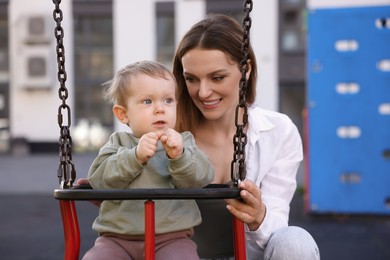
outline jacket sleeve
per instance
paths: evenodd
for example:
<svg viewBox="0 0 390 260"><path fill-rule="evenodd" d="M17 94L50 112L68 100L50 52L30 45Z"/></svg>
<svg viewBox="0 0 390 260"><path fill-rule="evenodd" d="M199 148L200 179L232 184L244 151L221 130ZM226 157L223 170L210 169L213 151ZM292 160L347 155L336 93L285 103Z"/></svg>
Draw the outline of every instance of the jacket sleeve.
<svg viewBox="0 0 390 260"><path fill-rule="evenodd" d="M133 147L128 136L128 133L113 133L110 137L107 143L101 148L97 157L92 164L88 173L88 178L92 187L95 189L122 189L128 186L128 184L134 180L142 171L143 167L136 159L135 154L135 147Z"/></svg>
<svg viewBox="0 0 390 260"><path fill-rule="evenodd" d="M202 151L196 146L194 136L189 132L182 133L184 145L184 151L181 157L169 161L169 170L171 175L173 179L173 183L176 188L200 188L205 186L212 182L214 178L214 169L206 154Z"/></svg>

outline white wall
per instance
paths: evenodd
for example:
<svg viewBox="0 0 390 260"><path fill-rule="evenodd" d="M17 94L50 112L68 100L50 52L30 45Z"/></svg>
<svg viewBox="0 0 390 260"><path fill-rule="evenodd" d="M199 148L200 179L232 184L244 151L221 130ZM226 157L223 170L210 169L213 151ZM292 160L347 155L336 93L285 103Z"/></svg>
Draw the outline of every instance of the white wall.
<svg viewBox="0 0 390 260"><path fill-rule="evenodd" d="M175 17L176 37L175 41L177 46L180 41L186 32L197 22L202 19L205 15L206 5L204 0L195 0L189 1L175 0Z"/></svg>
<svg viewBox="0 0 390 260"><path fill-rule="evenodd" d="M114 64L114 71L115 71L130 63L142 60L155 60L156 53L155 44L156 40L155 31L155 0L130 1L126 0L113 0L113 20ZM124 125L115 119L115 130L128 131L128 127Z"/></svg>
<svg viewBox="0 0 390 260"><path fill-rule="evenodd" d="M264 108L276 111L278 110L279 95L278 76L278 1L272 0L263 0L261 1L254 1L253 5L253 9L251 13L252 20L251 35L251 43L254 49L256 55L258 67L258 72L257 93L256 104Z"/></svg>
<svg viewBox="0 0 390 260"><path fill-rule="evenodd" d="M57 115L58 107L61 103L58 94L57 67L55 52L54 22L53 17L54 4L50 1L44 0L27 1L21 0L13 0L9 2L10 62L10 129L12 138L20 137L24 137L33 142L41 141L48 142L57 142L59 135L59 129L57 121ZM41 51L49 56L50 66L52 78L50 78L50 84L43 89L38 86L26 90L23 74L25 57L31 48L35 48L38 46L29 46L24 43L23 38L25 35L23 20L29 15L40 15L48 17L48 26L50 26L51 36L50 42L45 45L38 45ZM73 47L72 17L71 6L72 1L63 1L62 6L64 16L62 24L65 32L64 42L66 57L72 57ZM67 71L67 81L66 85L70 94L73 93L73 64L72 59L66 59L65 67ZM72 96L66 101L72 108Z"/></svg>
<svg viewBox="0 0 390 260"><path fill-rule="evenodd" d="M128 64L137 61L147 59L154 59L156 55L155 44L156 39L155 32L155 0L132 1L124 0L113 0L113 25L114 29L113 34L114 40L114 71L115 71Z"/></svg>

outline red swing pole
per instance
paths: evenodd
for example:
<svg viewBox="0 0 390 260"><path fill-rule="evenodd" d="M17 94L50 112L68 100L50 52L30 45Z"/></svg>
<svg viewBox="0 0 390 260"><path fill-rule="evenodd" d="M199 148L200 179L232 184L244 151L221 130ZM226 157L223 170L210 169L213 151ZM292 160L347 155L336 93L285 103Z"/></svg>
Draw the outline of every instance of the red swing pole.
<svg viewBox="0 0 390 260"><path fill-rule="evenodd" d="M154 260L155 258L155 208L155 204L153 200L148 200L144 202L145 206L145 255L145 259L148 260Z"/></svg>
<svg viewBox="0 0 390 260"><path fill-rule="evenodd" d="M234 251L235 259L238 260L246 260L246 247L245 240L244 223L233 216L233 231L234 247Z"/></svg>
<svg viewBox="0 0 390 260"><path fill-rule="evenodd" d="M60 206L63 223L64 232L65 246L65 251L64 260L74 260L79 259L80 243L80 233L79 229L77 213L74 200L59 200Z"/></svg>

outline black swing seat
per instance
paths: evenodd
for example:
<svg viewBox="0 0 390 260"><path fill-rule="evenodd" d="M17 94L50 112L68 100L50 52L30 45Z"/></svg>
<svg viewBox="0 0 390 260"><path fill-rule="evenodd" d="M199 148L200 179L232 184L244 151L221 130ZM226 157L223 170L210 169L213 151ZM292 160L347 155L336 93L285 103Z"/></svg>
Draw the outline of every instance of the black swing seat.
<svg viewBox="0 0 390 260"><path fill-rule="evenodd" d="M223 184L210 184L203 188L177 189L170 189L166 188L162 189L152 189L148 188L142 189L128 189L124 190L108 189L94 189L89 185L83 185L75 186L69 189L54 189L54 198L61 200L136 200L149 199L154 200L185 199L223 199L240 198L240 189Z"/></svg>

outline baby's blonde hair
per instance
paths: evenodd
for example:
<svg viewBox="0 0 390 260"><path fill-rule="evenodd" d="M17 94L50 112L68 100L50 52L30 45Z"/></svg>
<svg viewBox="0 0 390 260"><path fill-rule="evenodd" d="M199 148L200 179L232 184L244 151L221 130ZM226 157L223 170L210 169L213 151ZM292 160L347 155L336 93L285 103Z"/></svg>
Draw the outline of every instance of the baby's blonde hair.
<svg viewBox="0 0 390 260"><path fill-rule="evenodd" d="M167 80L171 78L176 82L174 75L165 66L160 63L153 61L144 60L130 64L120 69L114 76L111 80L103 84L105 88L104 97L113 104L117 104L122 106L126 106L126 98L130 95L129 91L130 91L129 87L131 83L131 78L141 73L145 74L151 77L158 78L163 78Z"/></svg>

